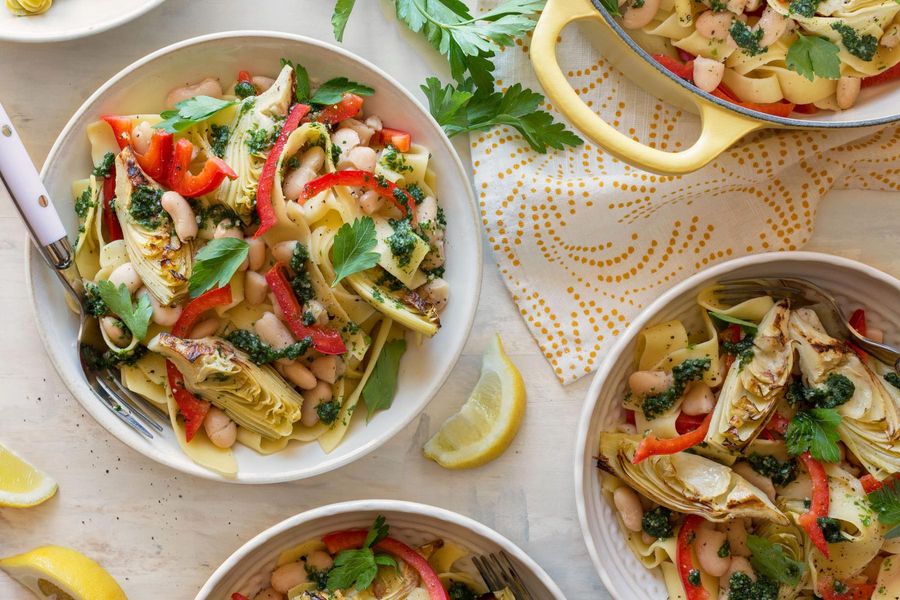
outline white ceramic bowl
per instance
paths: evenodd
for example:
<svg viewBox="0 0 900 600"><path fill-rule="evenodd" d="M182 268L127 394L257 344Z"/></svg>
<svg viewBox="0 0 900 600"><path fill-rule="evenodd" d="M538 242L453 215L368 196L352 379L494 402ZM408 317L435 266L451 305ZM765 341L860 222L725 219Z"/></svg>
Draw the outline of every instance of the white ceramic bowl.
<svg viewBox="0 0 900 600"><path fill-rule="evenodd" d="M11 14L4 6L0 6L0 40L37 43L64 41L93 35L119 26L139 17L160 4L165 0L55 0L51 9L40 15L20 17Z"/></svg>
<svg viewBox="0 0 900 600"><path fill-rule="evenodd" d="M377 515L384 515L391 529L391 536L417 543L440 537L461 545L475 555L504 551L510 556L517 571L536 600L564 599L562 592L544 571L516 545L495 531L469 518L447 510L423 504L392 500L361 500L328 505L305 512L285 520L261 533L239 548L216 570L197 595L195 600L226 600L252 578L269 573L281 552L307 540L317 538L330 532L351 528L369 528Z"/></svg>
<svg viewBox="0 0 900 600"><path fill-rule="evenodd" d="M592 382L579 425L575 462L576 498L584 538L595 566L610 594L618 600L645 598L649 600L665 600L667 593L660 574L642 567L626 544L610 503L602 496L600 484L601 475L595 464L600 433L620 422L621 400L625 392L627 376L633 368L636 336L644 327L678 318L694 323L700 318L695 298L699 290L721 279L751 276L796 276L809 279L831 291L845 310L865 307L868 322L885 331L888 342L896 345L900 340L900 280L861 263L832 255L806 252L779 252L749 256L718 264L699 273L676 285L643 310L611 350Z"/></svg>
<svg viewBox="0 0 900 600"><path fill-rule="evenodd" d="M72 238L78 225L70 202L72 181L87 176L91 167L89 144L84 127L104 114L158 112L171 88L212 75L229 82L234 79L239 69L261 74L277 74L281 56L301 61L316 80L342 76L373 86L377 93L366 100L366 110L410 131L415 141L430 148L438 182L436 191L447 218L447 279L451 287L451 299L441 316L443 327L435 337L406 354L401 364L396 397L391 409L377 413L368 425L356 418L341 445L327 456L318 445L293 443L283 452L264 457L243 446L236 446L238 473L236 479L226 479L193 463L179 448L170 429L150 442L122 423L95 399L83 378L75 347L77 319L66 307L61 286L30 246L28 252L29 287L41 338L60 376L85 409L114 435L140 453L178 470L207 478L246 483L268 483L300 479L333 470L374 450L410 422L438 391L457 360L468 336L480 294L482 251L476 206L469 180L452 145L429 114L399 83L375 66L339 48L297 35L261 32L230 32L195 38L164 48L122 70L90 97L72 117L50 151L41 174Z"/></svg>

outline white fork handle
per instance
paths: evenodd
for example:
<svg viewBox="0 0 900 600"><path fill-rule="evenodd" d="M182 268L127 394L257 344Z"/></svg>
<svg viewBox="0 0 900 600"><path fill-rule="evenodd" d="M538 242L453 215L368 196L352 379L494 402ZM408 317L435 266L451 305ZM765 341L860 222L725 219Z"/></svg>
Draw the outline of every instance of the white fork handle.
<svg viewBox="0 0 900 600"><path fill-rule="evenodd" d="M0 104L0 175L20 213L27 225L36 244L41 248L53 246L66 238L66 232L58 214L42 181L11 121L4 108ZM50 254L55 254L51 249Z"/></svg>

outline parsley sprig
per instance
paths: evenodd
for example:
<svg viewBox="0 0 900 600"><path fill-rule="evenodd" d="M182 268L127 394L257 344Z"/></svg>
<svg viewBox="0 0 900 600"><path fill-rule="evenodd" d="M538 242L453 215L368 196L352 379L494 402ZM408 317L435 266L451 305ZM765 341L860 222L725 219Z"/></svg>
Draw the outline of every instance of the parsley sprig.
<svg viewBox="0 0 900 600"><path fill-rule="evenodd" d="M355 220L352 224L344 223L339 229L335 236L332 248L332 257L335 274L335 279L332 284L333 287L344 278L355 273L374 267L378 262L380 255L373 251L377 243L374 222L371 217L363 217Z"/></svg>
<svg viewBox="0 0 900 600"><path fill-rule="evenodd" d="M327 588L332 591L346 589L353 587L360 592L370 586L377 575L379 565L388 566L396 569L398 565L395 559L385 554L376 554L371 548L389 534L389 527L384 516L379 515L368 532L362 548L342 551L334 558L334 566L328 575Z"/></svg>
<svg viewBox="0 0 900 600"><path fill-rule="evenodd" d="M837 45L822 37L799 34L797 38L789 48L785 59L787 68L796 72L811 81L818 77L828 79L838 79L840 75L840 66L839 49Z"/></svg>
<svg viewBox="0 0 900 600"><path fill-rule="evenodd" d="M878 516L880 522L884 524L892 527L885 535L886 538L891 538L900 537L900 492L895 481L889 483L885 483L883 487L868 494L868 499L871 506Z"/></svg>
<svg viewBox="0 0 900 600"><path fill-rule="evenodd" d="M747 538L747 545L752 554L750 560L756 572L770 579L793 586L797 584L806 566L803 562L795 560L786 554L782 545L771 542L767 539L750 534Z"/></svg>
<svg viewBox="0 0 900 600"><path fill-rule="evenodd" d="M308 72L301 64L282 58L280 62L282 66L289 66L294 70L295 78L295 97L298 102L307 103L319 106L327 106L339 103L345 94L350 93L362 96L369 96L374 93L374 89L367 85L350 80L344 76L331 79L321 84L313 94Z"/></svg>
<svg viewBox="0 0 900 600"><path fill-rule="evenodd" d="M500 48L513 44L516 38L524 36L534 28L539 11L543 9L546 0L507 0L490 11L473 16L462 0L392 0L397 18L414 32L422 34L437 51L447 58L455 84L444 85L436 78L429 78L423 87L432 113L449 137L472 131L485 130L498 125L511 126L521 133L534 150L543 153L550 147L560 149L581 144L582 140L563 125L555 122L550 114L539 109L543 99L541 95L517 84L504 91L495 91L492 59ZM355 1L337 0L332 21L336 38L341 39Z"/></svg>
<svg viewBox="0 0 900 600"><path fill-rule="evenodd" d="M207 96L194 96L176 104L174 109L164 111L160 114L164 120L153 126L169 133L176 133L184 130L211 117L218 112L230 106L237 104L234 100L223 100Z"/></svg>
<svg viewBox="0 0 900 600"><path fill-rule="evenodd" d="M246 258L249 252L249 244L242 239L232 238L218 238L211 241L198 252L196 256L189 282L189 291L190 297L195 298L207 291L214 288L226 285Z"/></svg>
<svg viewBox="0 0 900 600"><path fill-rule="evenodd" d="M368 411L367 420L371 420L375 411L388 409L392 405L395 393L400 360L406 350L406 341L402 339L396 339L385 344L382 351L379 355L371 374L362 391L362 397Z"/></svg>
<svg viewBox="0 0 900 600"><path fill-rule="evenodd" d="M146 336L152 313L152 307L148 296L142 295L138 300L137 304L133 304L130 291L123 283L117 287L110 281L102 280L97 283L97 292L109 310L122 320L135 338L141 339Z"/></svg>
<svg viewBox="0 0 900 600"><path fill-rule="evenodd" d="M839 438L837 428L841 421L841 417L837 410L828 408L814 408L807 410L799 410L791 421L785 434L785 440L788 452L796 456L808 451L816 459L831 463L837 463L840 459L840 452L837 442Z"/></svg>

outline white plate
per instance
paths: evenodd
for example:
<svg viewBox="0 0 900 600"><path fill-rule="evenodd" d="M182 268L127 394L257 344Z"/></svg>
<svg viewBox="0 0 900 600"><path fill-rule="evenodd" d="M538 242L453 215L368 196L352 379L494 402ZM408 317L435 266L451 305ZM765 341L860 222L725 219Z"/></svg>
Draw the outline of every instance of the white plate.
<svg viewBox="0 0 900 600"><path fill-rule="evenodd" d="M476 556L503 550L510 556L526 587L536 600L564 599L562 592L544 571L516 545L495 531L469 518L447 510L423 504L391 500L361 500L323 506L289 518L261 533L242 546L216 570L197 595L195 600L225 600L253 579L266 576L274 567L280 553L310 539L318 538L330 532L353 528L369 528L377 515L385 515L393 537L418 543L439 537L460 545Z"/></svg>
<svg viewBox="0 0 900 600"><path fill-rule="evenodd" d="M481 287L482 250L476 206L469 180L454 149L430 114L397 82L375 66L339 48L305 37L283 33L231 32L195 38L164 48L124 69L90 97L69 122L52 147L41 174L72 237L78 226L70 200L72 181L86 177L91 169L90 148L84 127L104 114L158 112L171 88L212 75L232 82L239 70L276 76L281 56L302 62L313 77L322 80L341 75L374 87L377 93L366 101L367 110L411 132L414 140L430 148L438 182L436 191L447 218L447 278L451 288L450 301L441 316L443 326L436 337L407 352L401 364L396 397L391 409L377 413L367 427L361 418L355 419L342 444L330 454L324 454L318 444L291 443L285 451L264 457L243 446L237 446L238 478L226 479L193 463L180 449L170 430L149 441L122 423L95 399L83 378L75 348L77 319L66 307L61 286L29 246L28 255L29 288L40 335L60 376L85 409L117 438L148 457L183 472L208 478L245 483L268 483L300 479L327 472L363 456L385 442L416 417L442 385L459 356L470 331Z"/></svg>
<svg viewBox="0 0 900 600"><path fill-rule="evenodd" d="M0 1L0 40L41 43L69 40L96 34L129 22L161 4L165 0L54 0L53 6L44 14L18 18L7 10L4 3Z"/></svg>
<svg viewBox="0 0 900 600"><path fill-rule="evenodd" d="M804 252L777 252L749 256L721 263L703 271L676 285L643 310L611 350L592 382L579 425L575 462L576 500L584 538L595 566L609 592L618 600L646 599L665 600L667 593L658 569L649 571L639 563L626 543L610 505L601 494L600 472L595 465L600 432L612 427L620 421L621 399L624 395L627 375L633 370L636 336L644 327L678 318L695 320L699 312L696 297L699 290L721 279L754 276L795 276L809 279L831 291L846 312L864 306L868 323L885 331L887 342L896 345L900 339L900 280L859 262L827 254Z"/></svg>

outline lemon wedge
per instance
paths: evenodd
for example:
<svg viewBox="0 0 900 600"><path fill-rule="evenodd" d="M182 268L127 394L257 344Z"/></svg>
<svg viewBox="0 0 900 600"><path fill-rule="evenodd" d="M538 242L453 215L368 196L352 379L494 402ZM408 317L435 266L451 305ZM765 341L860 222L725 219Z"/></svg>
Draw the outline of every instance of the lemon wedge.
<svg viewBox="0 0 900 600"><path fill-rule="evenodd" d="M0 507L14 507L18 508L34 506L45 501L54 495L58 487L56 482L46 474L33 466L0 444Z"/></svg>
<svg viewBox="0 0 900 600"><path fill-rule="evenodd" d="M504 351L499 335L495 335L483 357L481 375L469 398L458 413L450 417L424 446L424 455L445 467L453 469L470 468L480 466L496 458L506 450L519 430L526 406L526 396L522 376Z"/></svg>
<svg viewBox="0 0 900 600"><path fill-rule="evenodd" d="M10 576L35 594L37 598L48 600L127 600L126 595L115 580L95 561L74 550L57 546L43 546L26 553L0 560L0 568Z"/></svg>

